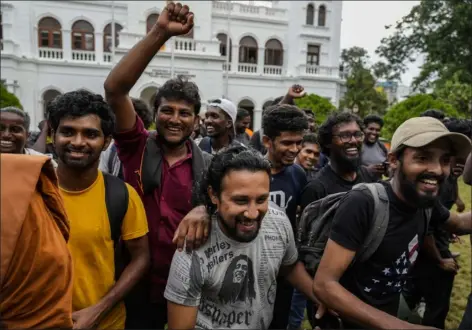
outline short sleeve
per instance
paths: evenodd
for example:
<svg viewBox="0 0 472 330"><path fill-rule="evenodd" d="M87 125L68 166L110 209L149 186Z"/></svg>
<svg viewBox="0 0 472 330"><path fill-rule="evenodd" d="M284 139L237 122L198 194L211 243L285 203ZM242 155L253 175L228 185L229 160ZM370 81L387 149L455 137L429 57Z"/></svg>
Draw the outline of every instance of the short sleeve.
<svg viewBox="0 0 472 330"><path fill-rule="evenodd" d="M298 252L296 247L294 235L292 227L289 222L288 217L286 220L285 231L287 235L287 244L284 256L282 262L282 266L286 266L293 265L298 259Z"/></svg>
<svg viewBox="0 0 472 330"><path fill-rule="evenodd" d="M109 160L111 155L111 151L113 146L113 141L106 150L101 153L99 161L99 170L105 173L108 173L112 172L108 165L109 164Z"/></svg>
<svg viewBox="0 0 472 330"><path fill-rule="evenodd" d="M173 258L165 291L164 296L168 301L181 305L188 306L199 306L201 298L204 281L201 258L194 252L190 253L190 254L185 251L180 252L176 251Z"/></svg>
<svg viewBox="0 0 472 330"><path fill-rule="evenodd" d="M147 219L144 207L142 202L136 191L128 184L126 184L128 191L129 196L127 212L123 221L122 228L122 240L129 240L144 236L148 233L148 226Z"/></svg>
<svg viewBox="0 0 472 330"><path fill-rule="evenodd" d="M450 211L443 205L438 200L433 207L430 222L428 228L428 232L427 234L429 235L433 234L436 229L442 225L447 222L450 217Z"/></svg>
<svg viewBox="0 0 472 330"><path fill-rule="evenodd" d="M364 241L369 232L369 230L373 216L374 210L374 201L373 197L362 191L358 190L351 190L344 195L341 200L338 208L335 213L330 234L330 239L347 249L353 251L357 251Z"/></svg>
<svg viewBox="0 0 472 330"><path fill-rule="evenodd" d="M302 211L311 203L322 198L326 195L325 189L321 182L317 179L315 178L307 184L304 188L301 193L300 206Z"/></svg>

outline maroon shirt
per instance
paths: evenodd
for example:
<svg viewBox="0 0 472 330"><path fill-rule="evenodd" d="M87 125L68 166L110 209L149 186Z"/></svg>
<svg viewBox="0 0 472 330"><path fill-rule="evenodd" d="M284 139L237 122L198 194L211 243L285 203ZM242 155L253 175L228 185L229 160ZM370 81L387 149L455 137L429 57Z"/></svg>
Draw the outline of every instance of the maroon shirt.
<svg viewBox="0 0 472 330"><path fill-rule="evenodd" d="M192 155L190 145L187 143L188 153L185 158L170 166L163 156L162 172L160 189L155 189L152 194L144 195L139 182L137 174L140 170L144 150L149 134L145 129L141 119L137 116L135 127L129 131L117 133L114 137L118 155L123 165L124 180L134 187L143 201L147 217L149 229L149 239L151 258L151 297L153 302L164 302L164 292L173 256L176 248L172 241L175 232L183 217L191 211L192 169Z"/></svg>

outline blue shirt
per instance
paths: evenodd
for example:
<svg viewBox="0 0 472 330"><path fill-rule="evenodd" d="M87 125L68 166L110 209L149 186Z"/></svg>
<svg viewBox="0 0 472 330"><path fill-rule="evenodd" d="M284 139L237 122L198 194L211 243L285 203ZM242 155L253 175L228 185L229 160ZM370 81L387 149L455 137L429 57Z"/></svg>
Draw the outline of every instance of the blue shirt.
<svg viewBox="0 0 472 330"><path fill-rule="evenodd" d="M270 187L270 200L285 212L291 223L294 230L296 229L296 224L297 206L300 204L301 192L307 183L307 178L304 169L297 164L293 164L284 168L282 171L272 176Z"/></svg>

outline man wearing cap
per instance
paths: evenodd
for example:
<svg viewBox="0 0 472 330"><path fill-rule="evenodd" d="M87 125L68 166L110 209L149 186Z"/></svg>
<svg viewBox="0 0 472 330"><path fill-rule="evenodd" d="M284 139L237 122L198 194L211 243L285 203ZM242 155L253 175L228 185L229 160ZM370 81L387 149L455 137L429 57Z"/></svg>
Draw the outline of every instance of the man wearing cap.
<svg viewBox="0 0 472 330"><path fill-rule="evenodd" d="M441 184L450 172L450 156L466 157L471 149L471 142L465 135L450 132L439 120L427 117L411 118L399 126L393 136L388 160L394 172L392 179L383 183L386 189L389 202L389 223L383 240L376 252L365 262L351 264L357 251L363 243L372 225L374 206L373 197L358 190L349 191L340 203L333 220L330 236L314 281L313 289L316 295L324 302L327 307L337 311L343 320L345 328L355 329L359 328L424 329L428 327L411 324L396 317L401 293L410 269L416 262L418 251L427 235L431 233L430 229L440 225L452 232L465 233L472 233L472 216L470 212L461 214L452 213L439 203L438 195Z"/></svg>
<svg viewBox="0 0 472 330"><path fill-rule="evenodd" d="M208 105L205 115L205 119L204 123L207 131L207 136L200 141L199 145L200 149L213 155L234 146L240 146L244 145L234 138L236 136L235 125L237 114L237 109L233 102L226 99L221 98L219 99L211 100Z"/></svg>

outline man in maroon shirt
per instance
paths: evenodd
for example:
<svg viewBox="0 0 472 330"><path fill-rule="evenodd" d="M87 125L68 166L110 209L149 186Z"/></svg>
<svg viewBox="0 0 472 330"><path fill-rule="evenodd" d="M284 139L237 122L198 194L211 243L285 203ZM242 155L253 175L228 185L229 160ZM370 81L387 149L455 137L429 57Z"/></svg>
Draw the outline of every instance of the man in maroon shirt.
<svg viewBox="0 0 472 330"><path fill-rule="evenodd" d="M151 133L147 132L141 120L136 114L128 93L142 74L146 67L169 38L187 33L193 28L193 16L188 7L180 4L169 3L160 15L158 20L147 36L132 49L110 73L104 85L107 100L116 114L117 125L114 137L119 157L124 166L124 179L137 190L143 201L147 215L149 227L149 239L151 255L151 267L150 282L143 284L145 293L150 293L150 299L136 296L137 306L127 306L127 328L152 328L163 329L167 321L166 301L163 296L172 259L175 249L173 242L174 234L178 237L178 247L182 247L185 237L187 249L198 245L208 234L208 219L204 207L198 207L192 210L192 202L198 205L192 195L193 184L199 182L209 163L211 156L202 152L190 138L201 107L199 92L195 84L179 78L169 80L160 88L155 98L154 107L156 126L156 132ZM179 226L180 233L175 233Z"/></svg>

